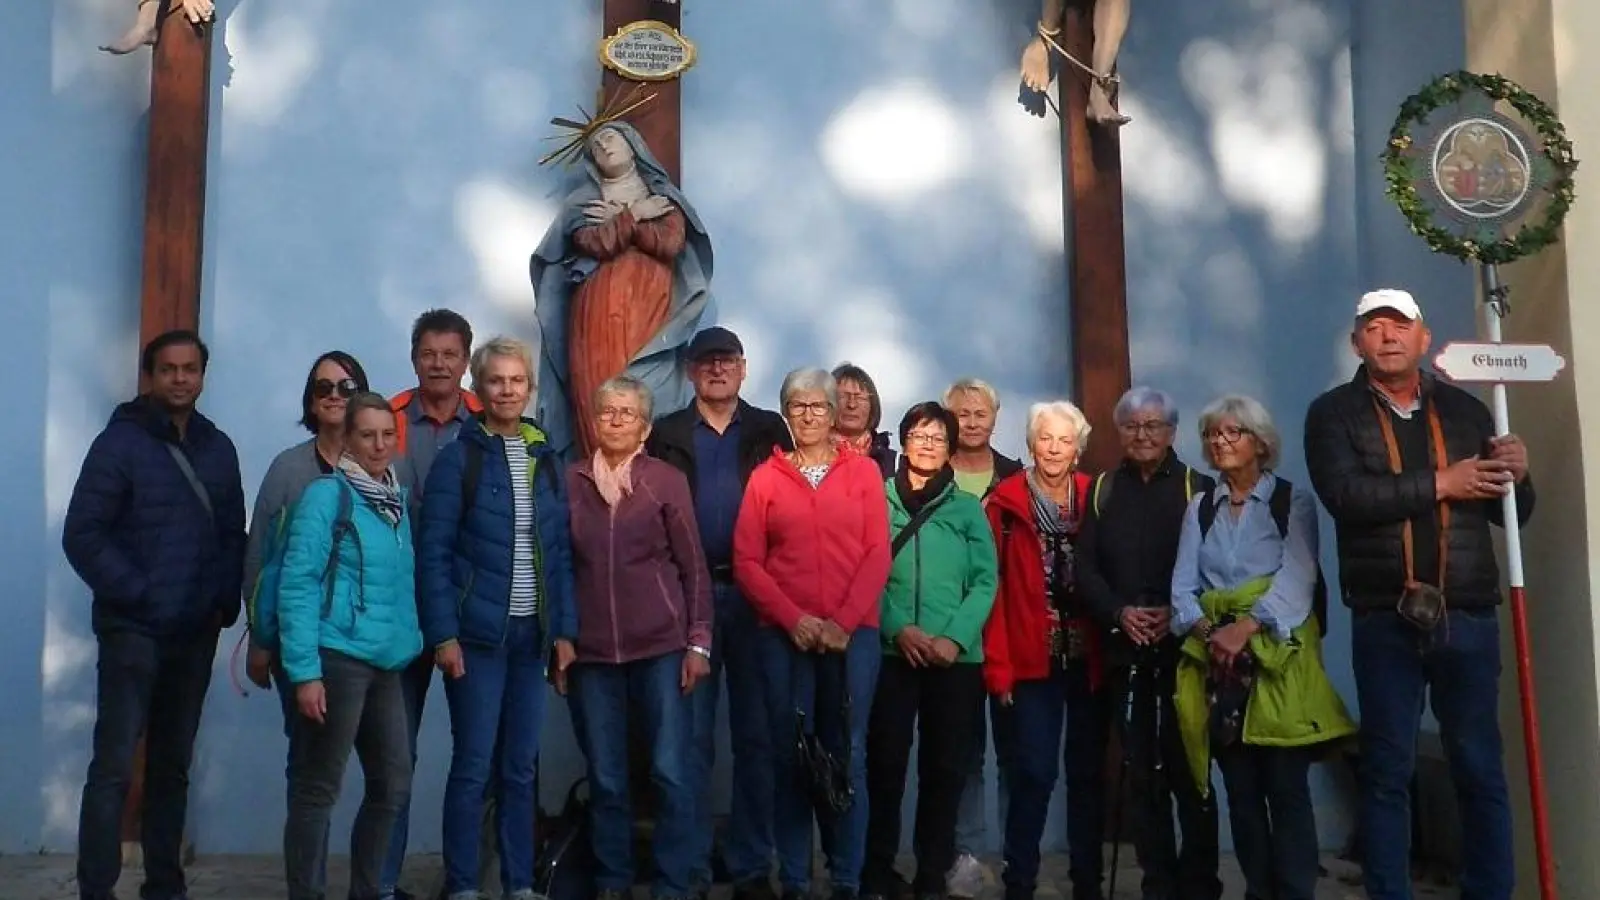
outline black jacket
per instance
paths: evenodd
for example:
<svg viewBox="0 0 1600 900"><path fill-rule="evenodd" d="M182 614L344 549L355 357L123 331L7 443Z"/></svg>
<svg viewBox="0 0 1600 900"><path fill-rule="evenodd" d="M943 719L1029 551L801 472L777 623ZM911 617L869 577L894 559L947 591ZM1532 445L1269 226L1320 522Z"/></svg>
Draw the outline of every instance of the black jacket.
<svg viewBox="0 0 1600 900"><path fill-rule="evenodd" d="M1406 582L1402 534L1403 521L1436 515L1435 471L1409 470L1393 475L1368 376L1363 367L1349 383L1334 388L1313 401L1306 415L1304 452L1313 487L1336 523L1343 601L1355 610L1393 609ZM1500 500L1451 503L1444 593L1450 608L1488 608L1501 602L1500 579L1489 524L1504 524ZM1424 373L1422 384L1423 400L1437 405L1449 463L1479 454L1495 430L1489 409L1475 396ZM1531 476L1516 487L1519 520L1526 523L1532 512L1535 499Z"/></svg>
<svg viewBox="0 0 1600 900"><path fill-rule="evenodd" d="M754 468L770 456L775 446L788 451L793 449L793 442L787 424L779 414L753 406L740 399L737 414L740 425L738 454L741 483L747 483ZM696 406L692 403L685 408L657 419L646 443L646 452L674 466L684 473L693 492L696 485L696 474L694 450L694 427L702 420Z"/></svg>
<svg viewBox="0 0 1600 900"><path fill-rule="evenodd" d="M993 463L993 476L981 499L986 499L1000 482L1023 469L1023 465L1019 461L1006 456L991 448Z"/></svg>
<svg viewBox="0 0 1600 900"><path fill-rule="evenodd" d="M1122 609L1130 605L1163 606L1170 604L1172 575L1185 514L1191 498L1214 490L1214 478L1189 467L1170 451L1149 481L1145 481L1133 463L1127 461L1091 481L1091 492L1077 544L1077 591L1095 618L1108 629L1117 627ZM1107 648L1113 665L1131 660L1131 644L1120 635ZM1161 645L1165 655L1175 655L1177 642L1170 638Z"/></svg>

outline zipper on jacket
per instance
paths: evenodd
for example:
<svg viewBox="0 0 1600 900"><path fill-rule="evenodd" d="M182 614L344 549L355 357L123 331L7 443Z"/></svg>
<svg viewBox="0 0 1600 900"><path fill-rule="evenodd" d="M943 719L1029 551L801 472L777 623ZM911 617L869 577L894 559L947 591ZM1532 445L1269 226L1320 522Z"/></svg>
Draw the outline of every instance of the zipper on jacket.
<svg viewBox="0 0 1600 900"><path fill-rule="evenodd" d="M615 584L616 561L615 556L615 525L616 511L612 508L608 522L607 579L607 590L610 618L612 662L621 663L620 635L618 630Z"/></svg>
<svg viewBox="0 0 1600 900"><path fill-rule="evenodd" d="M527 473L530 494L533 559L535 578L535 592L536 614L540 627L539 644L540 656L543 657L543 648L551 644L549 624L549 589L543 566L541 533L539 529L536 468L540 464L530 446ZM509 632L509 599L507 628Z"/></svg>
<svg viewBox="0 0 1600 900"><path fill-rule="evenodd" d="M922 599L921 595L922 579L920 544L920 533L912 535L913 547L914 572L913 585L913 598L914 604L913 623L920 628L921 624Z"/></svg>

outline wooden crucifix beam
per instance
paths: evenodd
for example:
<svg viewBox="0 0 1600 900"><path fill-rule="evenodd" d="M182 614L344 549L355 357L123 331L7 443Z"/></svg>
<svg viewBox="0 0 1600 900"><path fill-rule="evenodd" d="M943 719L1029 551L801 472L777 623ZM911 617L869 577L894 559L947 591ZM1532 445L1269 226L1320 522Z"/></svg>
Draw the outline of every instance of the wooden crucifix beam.
<svg viewBox="0 0 1600 900"><path fill-rule="evenodd" d="M657 96L651 102L625 117L639 132L675 184L681 185L681 83L679 77L660 82L652 82L647 90ZM681 8L678 0L605 0L603 16L603 37L609 37L624 25L643 20L659 21L678 29L681 24ZM624 96L636 83L623 78L608 68L603 68L602 92L605 98Z"/></svg>
<svg viewBox="0 0 1600 900"><path fill-rule="evenodd" d="M1058 71L1063 150L1066 253L1069 261L1069 296L1075 395L1095 432L1105 437L1090 442L1083 465L1091 471L1110 469L1121 457L1118 442L1112 438L1114 406L1131 382L1127 313L1123 205L1119 136L1116 127L1091 123L1087 117L1089 80L1064 61ZM1063 47L1080 60L1092 60L1094 0L1068 0L1062 34Z"/></svg>

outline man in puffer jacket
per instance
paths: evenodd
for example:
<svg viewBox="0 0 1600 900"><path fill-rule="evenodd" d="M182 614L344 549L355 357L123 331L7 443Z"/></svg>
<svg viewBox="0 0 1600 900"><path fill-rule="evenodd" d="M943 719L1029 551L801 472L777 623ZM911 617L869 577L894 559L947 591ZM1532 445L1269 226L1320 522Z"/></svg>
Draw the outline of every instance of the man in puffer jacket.
<svg viewBox="0 0 1600 900"><path fill-rule="evenodd" d="M141 365L150 393L119 406L89 450L67 509L62 542L68 561L93 592L92 623L99 646L95 743L80 811L78 879L82 900L108 900L121 873L120 826L138 741L148 731L143 819L144 898L164 900L185 896L186 886L180 858L187 804L188 770L220 629L234 624L240 612L245 516L239 461L232 441L194 408L203 386L209 351L193 331L172 331L156 337L142 350Z"/></svg>

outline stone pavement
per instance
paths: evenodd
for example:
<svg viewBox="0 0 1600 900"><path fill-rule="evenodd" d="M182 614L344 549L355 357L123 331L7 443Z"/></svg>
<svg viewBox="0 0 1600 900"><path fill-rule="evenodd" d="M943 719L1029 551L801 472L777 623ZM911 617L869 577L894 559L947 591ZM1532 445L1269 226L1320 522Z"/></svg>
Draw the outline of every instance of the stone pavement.
<svg viewBox="0 0 1600 900"><path fill-rule="evenodd" d="M285 896L280 858L273 856L201 856L189 867L190 900L280 900ZM77 900L73 857L64 855L0 856L0 900ZM1357 872L1350 864L1330 858L1324 862L1331 874L1319 883L1316 900L1360 900L1365 893L1353 883ZM1070 896L1065 855L1047 854L1038 900L1058 900ZM439 883L440 857L433 855L410 859L402 886L423 893ZM1131 848L1123 848L1116 900L1138 900L1138 871L1132 860ZM343 898L347 877L347 859L339 857L330 860L331 899ZM1242 884L1235 861L1226 857L1223 864L1226 899L1243 897ZM138 898L139 871L126 870L120 889L121 898ZM1457 896L1453 889L1418 886L1417 899L1448 900ZM991 876L984 900L999 896L996 883ZM726 894L719 890L717 900L725 900Z"/></svg>

